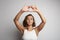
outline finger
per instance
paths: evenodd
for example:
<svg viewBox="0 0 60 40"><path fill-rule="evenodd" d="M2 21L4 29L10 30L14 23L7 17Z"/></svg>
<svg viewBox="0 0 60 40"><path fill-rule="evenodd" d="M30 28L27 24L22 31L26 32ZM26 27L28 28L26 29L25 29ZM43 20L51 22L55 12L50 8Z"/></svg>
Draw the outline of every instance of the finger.
<svg viewBox="0 0 60 40"><path fill-rule="evenodd" d="M26 10L24 11L27 12L30 10L28 9Z"/></svg>
<svg viewBox="0 0 60 40"><path fill-rule="evenodd" d="M34 9L38 9L36 8L38 7L34 6L33 5Z"/></svg>
<svg viewBox="0 0 60 40"><path fill-rule="evenodd" d="M32 9L35 9L33 8L35 7L31 6Z"/></svg>
<svg viewBox="0 0 60 40"><path fill-rule="evenodd" d="M31 8L31 6L28 6L28 8Z"/></svg>
<svg viewBox="0 0 60 40"><path fill-rule="evenodd" d="M31 6L32 9L37 9L36 6Z"/></svg>

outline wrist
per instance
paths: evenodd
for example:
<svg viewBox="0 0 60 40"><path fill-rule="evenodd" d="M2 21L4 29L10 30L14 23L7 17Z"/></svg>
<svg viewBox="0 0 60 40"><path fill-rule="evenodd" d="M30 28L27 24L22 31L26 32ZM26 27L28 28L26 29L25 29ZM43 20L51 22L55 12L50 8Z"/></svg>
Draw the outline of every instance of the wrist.
<svg viewBox="0 0 60 40"><path fill-rule="evenodd" d="M35 12L39 13L41 11L38 10Z"/></svg>
<svg viewBox="0 0 60 40"><path fill-rule="evenodd" d="M24 12L22 9L19 11L23 13Z"/></svg>

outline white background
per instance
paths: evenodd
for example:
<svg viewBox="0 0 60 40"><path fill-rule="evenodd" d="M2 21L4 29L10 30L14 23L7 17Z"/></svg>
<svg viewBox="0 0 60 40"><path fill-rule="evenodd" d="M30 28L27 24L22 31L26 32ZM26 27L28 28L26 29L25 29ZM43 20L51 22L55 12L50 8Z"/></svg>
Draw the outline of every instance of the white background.
<svg viewBox="0 0 60 40"><path fill-rule="evenodd" d="M39 40L60 40L60 0L0 0L0 40L21 40L20 38L22 37L20 37L20 33L16 27L14 23L13 20L16 14L18 13L22 7L26 5L27 6L27 5L36 5L42 12L45 18L46 18L46 24L42 30L42 31L41 30L38 37ZM30 13L33 14L35 16L36 26L39 25L40 21L42 21L39 19L39 16L37 15L38 14L33 12L32 13L31 12L28 12L23 14L23 13L19 21L22 23L22 20L24 19L25 16ZM23 18L21 19L21 18ZM23 16L23 17L22 17Z"/></svg>

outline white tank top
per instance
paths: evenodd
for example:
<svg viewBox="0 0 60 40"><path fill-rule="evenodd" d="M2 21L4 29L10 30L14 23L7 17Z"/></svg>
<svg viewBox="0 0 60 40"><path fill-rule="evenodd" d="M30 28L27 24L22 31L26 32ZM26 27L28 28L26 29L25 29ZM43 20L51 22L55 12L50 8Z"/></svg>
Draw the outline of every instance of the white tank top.
<svg viewBox="0 0 60 40"><path fill-rule="evenodd" d="M24 31L23 37L22 35L23 40L37 40L37 36L35 30L33 29L32 31L28 31L26 28Z"/></svg>

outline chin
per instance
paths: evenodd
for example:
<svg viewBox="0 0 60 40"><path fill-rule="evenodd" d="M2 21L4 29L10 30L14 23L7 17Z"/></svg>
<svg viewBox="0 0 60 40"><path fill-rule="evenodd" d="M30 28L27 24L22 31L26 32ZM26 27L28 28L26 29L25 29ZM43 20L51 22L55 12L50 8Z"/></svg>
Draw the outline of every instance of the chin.
<svg viewBox="0 0 60 40"><path fill-rule="evenodd" d="M28 24L28 26L32 26L32 24Z"/></svg>

